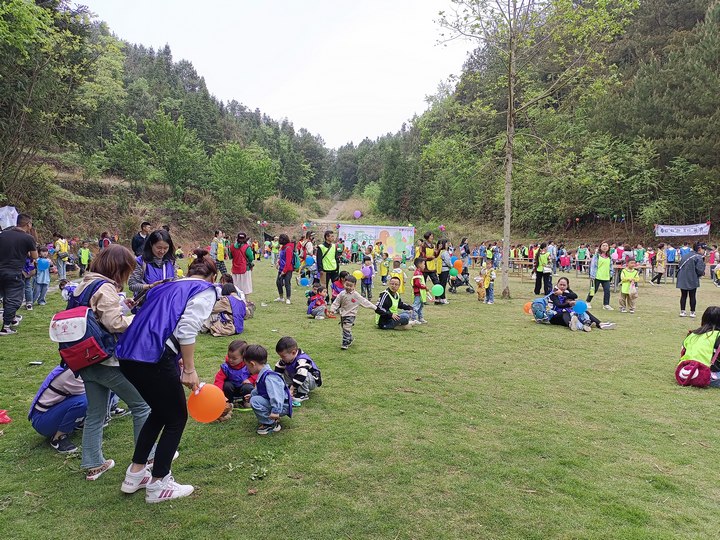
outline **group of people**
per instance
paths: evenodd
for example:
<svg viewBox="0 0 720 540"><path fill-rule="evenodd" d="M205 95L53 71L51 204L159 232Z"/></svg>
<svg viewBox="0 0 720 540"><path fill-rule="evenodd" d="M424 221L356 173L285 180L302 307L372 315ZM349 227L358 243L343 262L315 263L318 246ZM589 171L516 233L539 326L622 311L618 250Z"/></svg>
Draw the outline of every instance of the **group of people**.
<svg viewBox="0 0 720 540"><path fill-rule="evenodd" d="M208 250L194 250L184 277L176 262L182 255L165 228L154 230L145 222L131 244L132 251L108 239L84 260L80 283L65 283L63 292L69 307L86 306L93 314L109 344L106 357L74 371L63 362L47 375L33 400L28 417L34 428L59 452L78 451L69 436L82 427L82 462L88 480L96 480L116 464L102 453L103 430L119 398L124 401L132 414L135 449L120 488L124 493L134 493L144 488L146 502L156 503L191 494L194 486L177 483L170 472L188 417L183 385L195 391L200 383L195 367L195 340L202 331L225 337L241 333L251 304L253 264L263 255L255 250L246 233L239 233L231 245L223 233L217 230ZM468 278L474 255L464 237L456 248L445 237L435 241L434 232L425 232L409 262L406 254L390 257L380 242L367 247L357 272L341 271L345 246L336 242L335 231L327 230L320 244L311 230L294 242L286 234L277 235L277 252L271 241L269 258L277 270L278 300L290 304L293 281L308 280L308 314L316 318L340 317L341 349L346 350L355 342L352 330L361 307L374 311L376 328L390 330L426 323L423 307L428 304L447 305L446 290L465 283L472 292ZM293 337L282 337L274 348L279 358L273 370L268 365L268 352L263 346L236 339L229 344L227 355L214 380L228 402L218 421L230 420L234 406L253 410L258 420L257 434L266 435L281 430L280 417L289 416L323 382L319 367ZM535 294L544 286L543 321L585 331L614 328L614 323L602 322L588 310L596 290L603 289L603 307L609 308L609 283L620 264L621 311L636 311L634 288L638 284L637 256L621 256L605 241L592 253L587 252L591 289L584 306L564 275L552 285L554 255L545 243L533 247L533 267L538 277ZM51 261L46 246L37 247L30 216L20 214L17 227L0 233L0 290L4 305L2 332L12 334L22 318L17 314L29 259L35 270L35 285L46 285L44 276L68 247L56 245L56 261ZM690 318L695 316L696 290L705 271L706 245L700 241L681 256L677 269L677 285L681 290L681 316L685 316L685 302L690 301ZM709 308L696 335L710 335L707 339L688 338L685 345L715 373L720 371L716 353L720 342L720 308ZM500 247L487 248L475 281L479 299L491 305ZM405 270L411 271L412 304L402 299L408 280ZM373 278L379 273L383 289L373 303ZM697 349L712 341L713 348L700 354ZM656 271L661 271L662 259L656 259ZM126 286L134 297L124 297Z"/></svg>

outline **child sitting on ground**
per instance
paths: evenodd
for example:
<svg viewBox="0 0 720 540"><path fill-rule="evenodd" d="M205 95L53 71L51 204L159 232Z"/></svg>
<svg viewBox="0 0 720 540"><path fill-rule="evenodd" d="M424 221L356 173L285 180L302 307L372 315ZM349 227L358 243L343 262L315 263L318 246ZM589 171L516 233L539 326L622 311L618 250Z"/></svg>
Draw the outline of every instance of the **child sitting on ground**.
<svg viewBox="0 0 720 540"><path fill-rule="evenodd" d="M205 331L216 337L225 336L229 336L242 333L244 329L244 320L246 316L247 310L246 302L237 294L237 290L233 284L226 284L222 286L221 292L222 296L215 304L209 318L203 323Z"/></svg>
<svg viewBox="0 0 720 540"><path fill-rule="evenodd" d="M257 379L257 375L251 375L243 359L243 353L248 343L242 340L234 340L229 344L225 362L220 367L215 377L214 385L221 389L226 396L227 406L218 421L224 421L231 418L233 405L238 400L241 409L249 408L249 399Z"/></svg>
<svg viewBox="0 0 720 540"><path fill-rule="evenodd" d="M680 361L678 366L684 362L695 361L710 368L709 387L720 387L720 361L718 361L718 349L720 345L720 306L710 306L704 312L701 319L701 326L695 330L689 332L683 342ZM676 378L681 382L677 372L681 370L676 370Z"/></svg>
<svg viewBox="0 0 720 540"><path fill-rule="evenodd" d="M63 300L68 301L70 297L74 292L78 285L66 279L60 279L58 283L58 289L60 290Z"/></svg>
<svg viewBox="0 0 720 540"><path fill-rule="evenodd" d="M370 300L372 300L372 289L374 270L372 260L368 255L363 258L363 264L361 270L363 277L361 283L361 295Z"/></svg>
<svg viewBox="0 0 720 540"><path fill-rule="evenodd" d="M307 316L308 314L317 320L321 320L325 318L325 313L327 305L325 298L326 294L326 288L318 284L314 294L308 300Z"/></svg>
<svg viewBox="0 0 720 540"><path fill-rule="evenodd" d="M286 335L278 341L275 349L280 358L275 367L275 372L280 373L289 387L293 400L293 406L300 406L301 402L309 399L309 392L322 385L321 372L309 355L299 348L295 339Z"/></svg>
<svg viewBox="0 0 720 540"><path fill-rule="evenodd" d="M227 273L223 273L219 280L220 289L222 295L222 288L226 285L233 285L238 298L245 303L246 311L244 318L245 320L253 318L256 307L252 301L248 301L243 291L242 291L234 285L233 279L231 274ZM182 277L181 273L178 277Z"/></svg>
<svg viewBox="0 0 720 540"><path fill-rule="evenodd" d="M346 271L342 271L338 274L338 278L332 282L331 287L331 300L334 301L337 297L344 289L344 284L345 278L350 274Z"/></svg>
<svg viewBox="0 0 720 540"><path fill-rule="evenodd" d="M351 275L345 276L344 289L333 302L329 312L340 313L340 324L342 328L342 337L341 350L347 350L354 340L352 332L359 306L375 310L375 305L366 299L356 291L356 287L357 279Z"/></svg>
<svg viewBox="0 0 720 540"><path fill-rule="evenodd" d="M267 435L282 430L278 419L282 416L292 417L292 397L289 389L285 383L282 375L272 370L267 364L267 350L260 345L246 345L242 354L250 374L257 376L256 385L251 393L250 404L259 423L256 433L260 435Z"/></svg>

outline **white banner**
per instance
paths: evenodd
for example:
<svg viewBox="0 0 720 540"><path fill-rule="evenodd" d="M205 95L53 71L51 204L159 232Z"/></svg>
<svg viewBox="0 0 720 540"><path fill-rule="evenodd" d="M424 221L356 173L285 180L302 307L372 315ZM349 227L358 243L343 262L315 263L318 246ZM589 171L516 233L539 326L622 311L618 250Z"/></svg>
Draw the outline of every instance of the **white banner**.
<svg viewBox="0 0 720 540"><path fill-rule="evenodd" d="M366 242L366 245L371 245L378 241L382 241L385 249L391 257L396 255L400 256L404 250L409 261L412 258L414 253L413 249L414 241L414 227L408 227L377 226L369 225L341 224L338 233L338 238L342 238L348 246L353 239L359 244Z"/></svg>
<svg viewBox="0 0 720 540"><path fill-rule="evenodd" d="M704 236L708 235L710 230L710 223L687 225L655 225L655 235L659 237L665 237Z"/></svg>

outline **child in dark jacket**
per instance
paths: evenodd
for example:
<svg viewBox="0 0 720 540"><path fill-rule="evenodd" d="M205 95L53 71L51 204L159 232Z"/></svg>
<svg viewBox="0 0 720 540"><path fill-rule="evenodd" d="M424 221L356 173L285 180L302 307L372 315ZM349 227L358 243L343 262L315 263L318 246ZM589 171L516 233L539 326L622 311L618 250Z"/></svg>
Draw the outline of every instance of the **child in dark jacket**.
<svg viewBox="0 0 720 540"><path fill-rule="evenodd" d="M215 377L214 384L224 392L228 405L219 420L222 421L227 420L231 417L232 405L236 400L240 401L240 407L246 409L249 407L249 401L250 395L257 381L257 376L250 373L243 359L243 352L247 345L246 341L240 340L235 340L230 343L225 361L221 366Z"/></svg>
<svg viewBox="0 0 720 540"><path fill-rule="evenodd" d="M309 392L322 385L322 379L320 370L307 353L300 349L294 338L287 336L280 339L276 345L276 351L280 358L275 367L275 371L283 376L290 389L293 400L293 406L299 406L301 402L309 399Z"/></svg>

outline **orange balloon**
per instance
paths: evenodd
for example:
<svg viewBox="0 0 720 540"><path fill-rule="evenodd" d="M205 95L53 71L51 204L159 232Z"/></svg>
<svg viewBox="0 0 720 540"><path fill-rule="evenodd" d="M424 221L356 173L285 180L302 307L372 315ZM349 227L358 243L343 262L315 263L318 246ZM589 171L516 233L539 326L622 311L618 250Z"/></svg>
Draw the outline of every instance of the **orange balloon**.
<svg viewBox="0 0 720 540"><path fill-rule="evenodd" d="M226 399L223 391L213 384L204 384L198 391L192 392L188 400L188 412L197 422L206 423L212 422L218 419L224 410L226 405Z"/></svg>
<svg viewBox="0 0 720 540"><path fill-rule="evenodd" d="M524 305L523 309L526 314L531 314L532 302L528 302Z"/></svg>
<svg viewBox="0 0 720 540"><path fill-rule="evenodd" d="M461 260L456 260L453 266L459 271L457 272L462 272L463 266L463 264Z"/></svg>

